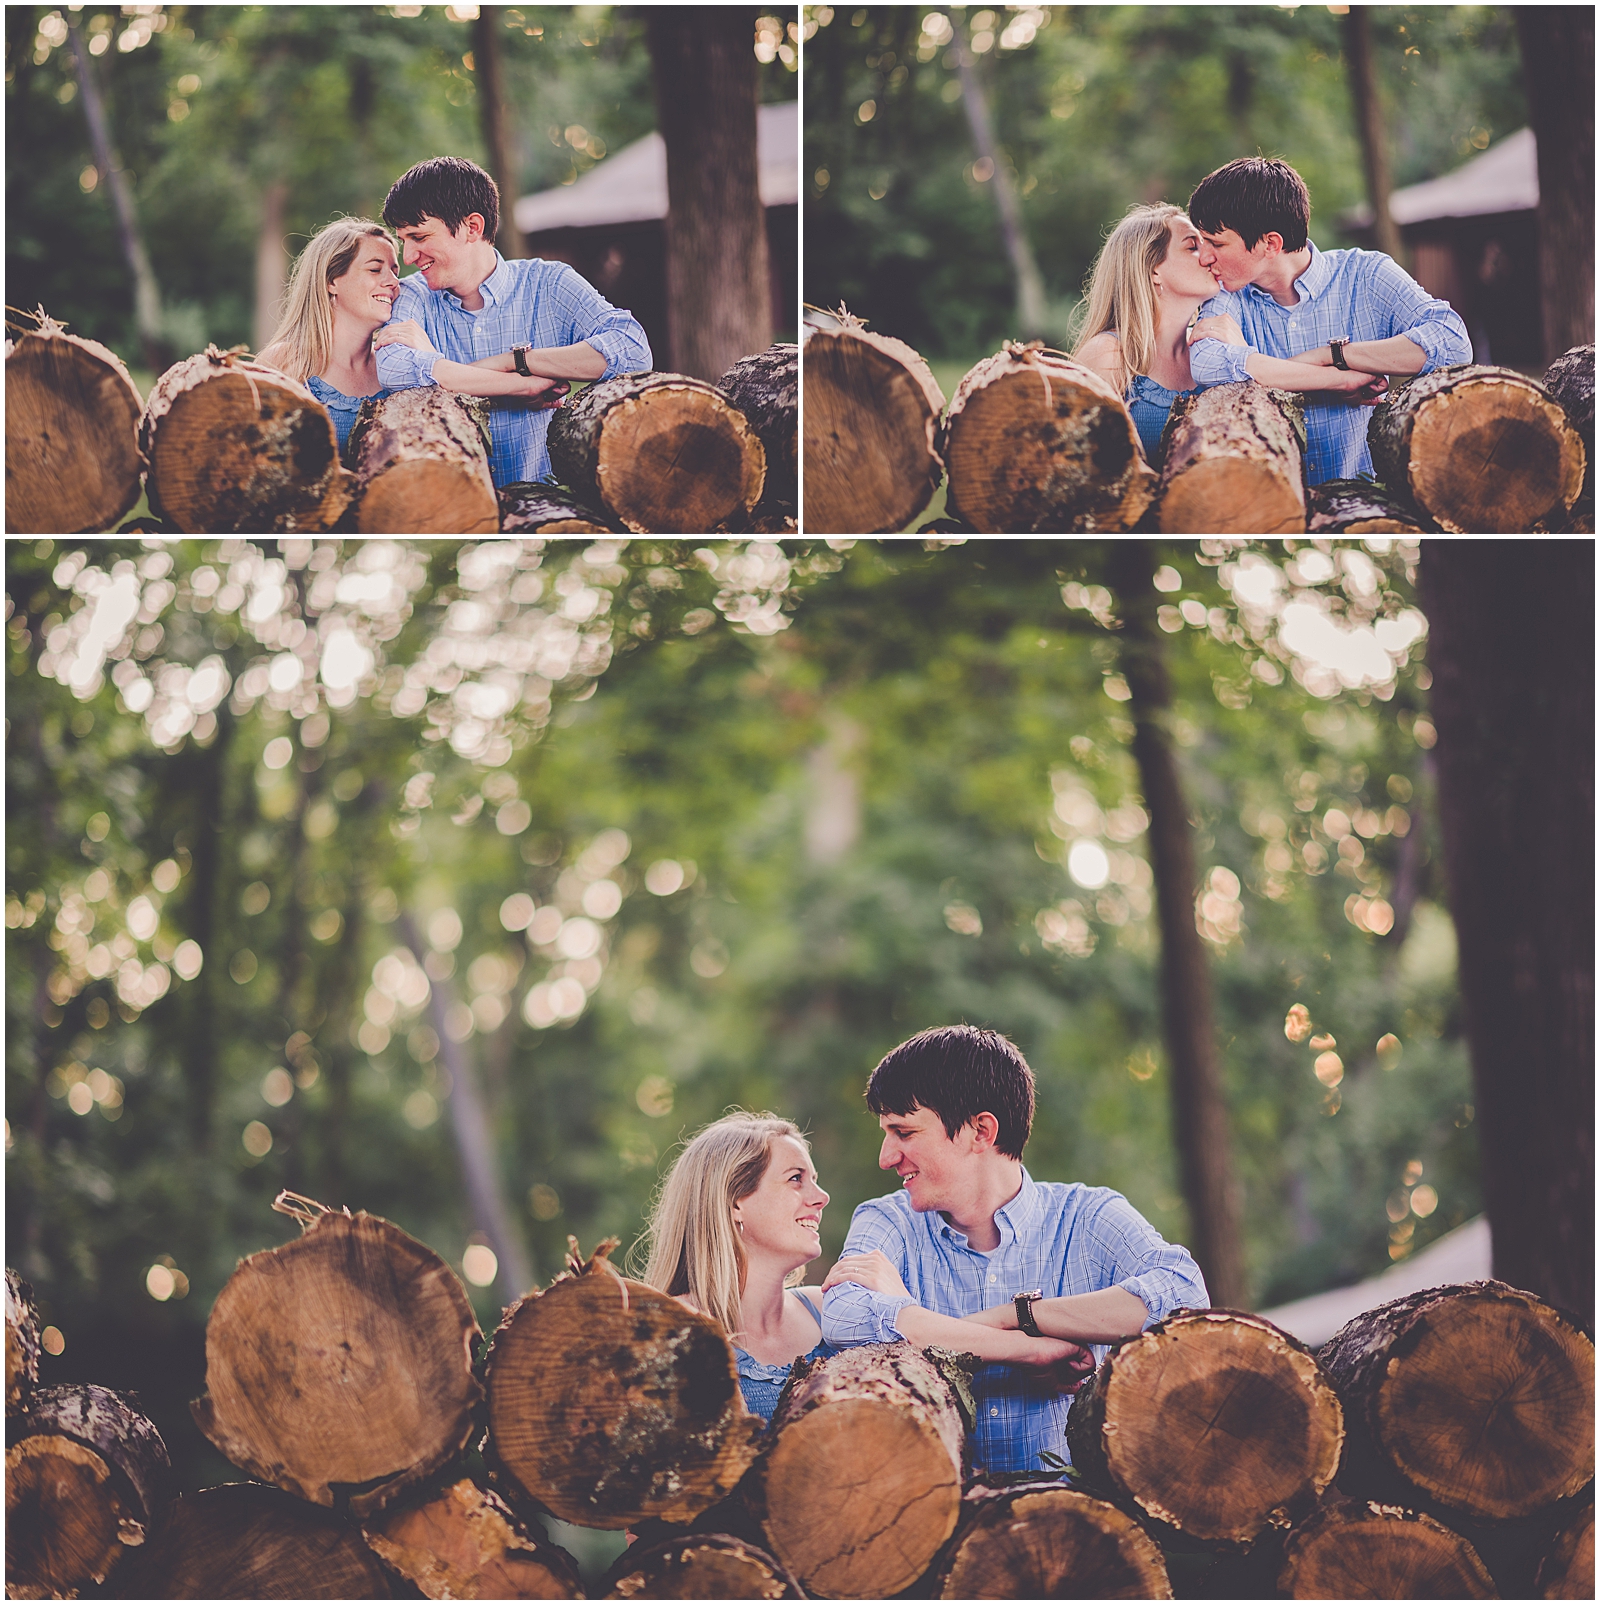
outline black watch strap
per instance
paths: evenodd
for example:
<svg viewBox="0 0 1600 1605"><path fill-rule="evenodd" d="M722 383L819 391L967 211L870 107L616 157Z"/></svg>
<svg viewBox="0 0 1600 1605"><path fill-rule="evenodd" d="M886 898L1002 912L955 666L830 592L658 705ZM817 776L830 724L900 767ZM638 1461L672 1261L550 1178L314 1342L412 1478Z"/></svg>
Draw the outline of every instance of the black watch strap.
<svg viewBox="0 0 1600 1605"><path fill-rule="evenodd" d="M530 348L527 344L512 346L511 352L516 370L521 376L528 377L533 376L527 364L527 354Z"/></svg>
<svg viewBox="0 0 1600 1605"><path fill-rule="evenodd" d="M1343 371L1351 371L1344 355L1344 347L1351 342L1346 338L1329 339L1329 345L1332 364Z"/></svg>
<svg viewBox="0 0 1600 1605"><path fill-rule="evenodd" d="M1043 1296L1042 1289L1037 1289L1018 1293L1013 1296L1019 1330L1032 1337L1040 1337L1044 1336L1038 1327L1033 1314L1033 1304Z"/></svg>

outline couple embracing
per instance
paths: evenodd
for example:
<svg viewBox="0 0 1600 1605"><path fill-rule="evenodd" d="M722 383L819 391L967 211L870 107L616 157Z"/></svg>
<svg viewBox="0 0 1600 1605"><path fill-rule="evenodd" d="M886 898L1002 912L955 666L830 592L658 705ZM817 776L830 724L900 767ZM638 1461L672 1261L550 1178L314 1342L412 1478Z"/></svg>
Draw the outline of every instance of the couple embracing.
<svg viewBox="0 0 1600 1605"><path fill-rule="evenodd" d="M821 1250L818 1227L827 1202L803 1136L792 1122L770 1115L732 1113L702 1130L687 1145L665 1180L648 1229L648 1261L642 1280L717 1321L734 1347L744 1401L753 1413L769 1419L793 1360L867 1343L933 1345L977 1355L973 1460L991 1472L1039 1470L1041 1453L1065 1454L1064 1425L1070 1398L1109 1346L1182 1309L1210 1305L1202 1275L1186 1249L1166 1243L1123 1196L1109 1189L1033 1180L1021 1162L1035 1107L1034 1075L1017 1047L996 1031L959 1026L921 1032L890 1052L871 1073L865 1097L884 1134L879 1165L901 1177L899 1192L857 1206L842 1256L819 1286L796 1285Z"/></svg>
<svg viewBox="0 0 1600 1605"><path fill-rule="evenodd" d="M413 166L391 187L383 208L384 225L365 218L336 219L314 235L293 266L281 322L258 358L307 385L331 414L342 453L362 401L408 387L431 386L490 399L490 470L496 487L549 477L547 439L551 408L559 404L573 380L593 381L651 369L652 355L644 331L630 313L614 307L569 265L538 259L508 261L495 248L500 198L492 176L467 160L443 156ZM399 279L400 253L419 273Z"/></svg>

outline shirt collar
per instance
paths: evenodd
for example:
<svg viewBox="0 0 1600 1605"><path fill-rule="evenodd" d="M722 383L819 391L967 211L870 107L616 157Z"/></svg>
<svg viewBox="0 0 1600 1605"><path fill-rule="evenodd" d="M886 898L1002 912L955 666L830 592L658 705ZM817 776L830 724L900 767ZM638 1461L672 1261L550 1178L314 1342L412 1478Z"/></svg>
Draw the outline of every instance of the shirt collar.
<svg viewBox="0 0 1600 1605"><path fill-rule="evenodd" d="M1303 273L1293 282L1301 294L1301 302L1313 300L1325 290L1333 277L1333 269L1325 257L1308 237L1307 246L1311 253L1311 260ZM1249 285L1249 289L1258 297L1278 305L1270 293L1256 285ZM1292 308L1282 308L1286 312Z"/></svg>
<svg viewBox="0 0 1600 1605"><path fill-rule="evenodd" d="M995 1213L995 1220L1000 1226L1001 1246L1016 1242L1023 1232L1038 1218L1041 1208L1041 1191L1024 1166L1019 1192ZM935 1213L939 1234L960 1246L970 1246L967 1235L950 1225L941 1214Z"/></svg>
<svg viewBox="0 0 1600 1605"><path fill-rule="evenodd" d="M495 252L496 266L489 276L480 284L479 289L486 301L498 305L502 304L511 288L512 276L506 261L496 247ZM444 297L455 309L465 310L463 303L454 291L444 291Z"/></svg>

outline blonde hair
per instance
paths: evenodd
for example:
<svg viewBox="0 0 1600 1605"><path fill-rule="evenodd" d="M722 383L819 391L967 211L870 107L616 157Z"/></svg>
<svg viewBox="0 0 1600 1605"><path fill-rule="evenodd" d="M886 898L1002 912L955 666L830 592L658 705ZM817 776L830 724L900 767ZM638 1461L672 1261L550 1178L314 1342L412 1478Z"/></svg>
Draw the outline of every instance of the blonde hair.
<svg viewBox="0 0 1600 1605"><path fill-rule="evenodd" d="M664 1180L644 1233L629 1258L648 1253L641 1281L671 1296L690 1296L699 1310L717 1322L729 1336L739 1332L748 1261L733 1218L733 1206L756 1191L770 1163L772 1145L778 1137L789 1136L809 1147L795 1123L775 1115L737 1110L703 1128L687 1144Z"/></svg>
<svg viewBox="0 0 1600 1605"><path fill-rule="evenodd" d="M1152 274L1167 258L1171 238L1169 224L1183 214L1182 208L1167 202L1132 206L1107 238L1086 280L1081 329L1072 353L1075 357L1089 340L1106 331L1116 334L1120 342L1123 377L1120 388L1125 390L1131 375L1146 373L1155 347L1156 297Z"/></svg>
<svg viewBox="0 0 1600 1605"><path fill-rule="evenodd" d="M283 313L271 339L259 354L259 359L302 382L311 374L320 374L327 366L332 350L333 319L329 292L332 282L348 271L364 238L378 238L393 246L393 239L382 225L366 218L342 218L332 221L314 235L295 262L284 294Z"/></svg>

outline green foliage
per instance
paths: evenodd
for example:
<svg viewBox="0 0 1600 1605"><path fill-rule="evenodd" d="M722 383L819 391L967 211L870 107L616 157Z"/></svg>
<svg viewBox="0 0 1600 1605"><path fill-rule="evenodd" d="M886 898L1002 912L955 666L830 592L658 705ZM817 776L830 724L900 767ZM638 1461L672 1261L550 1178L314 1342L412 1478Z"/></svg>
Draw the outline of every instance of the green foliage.
<svg viewBox="0 0 1600 1605"><path fill-rule="evenodd" d="M1117 1186L1171 1238L1183 1240L1157 994L1158 939L1104 547L1090 541L873 544L485 542L10 543L7 550L7 1246L67 1342L46 1376L141 1388L189 1485L224 1475L184 1408L200 1389L204 1316L238 1257L292 1234L269 1204L282 1186L389 1217L461 1266L472 1232L431 992L488 1105L498 1171L538 1277L559 1271L567 1235L633 1238L676 1143L732 1103L790 1114L810 1130L825 1188L824 1249L838 1253L854 1203L887 1190L861 1091L876 1058L915 1029L962 1019L1006 1029L1035 1065L1041 1096L1028 1162L1034 1176ZM1372 1273L1480 1208L1450 928L1439 902L1420 644L1389 688L1330 688L1241 599L1238 549L1163 548L1173 721L1206 887L1236 883L1213 923L1214 973L1251 1278L1261 1305ZM1295 595L1351 625L1411 607L1407 553L1375 554L1367 591L1284 544L1254 554L1294 577ZM1339 1044L1342 1084L1318 1080L1315 1045L1284 1036L1294 1003ZM1386 898L1398 923L1388 939L1357 928L1347 907ZM1104 884L1065 866L1084 839L1103 843ZM98 612L119 583L137 598L137 617ZM183 1277L186 1296L154 1298L153 1266ZM1417 1181L1437 1190L1436 1211L1406 1214Z"/></svg>
<svg viewBox="0 0 1600 1605"><path fill-rule="evenodd" d="M1290 160L1308 181L1319 245L1346 244L1335 219L1366 197L1337 19L1323 7L1014 7L966 14L976 47L989 37L976 65L1051 303L1052 335L1064 340L1082 284L1107 230L1132 203L1166 200L1182 205L1198 179L1230 159L1260 153ZM805 299L830 306L842 299L877 330L905 339L927 356L972 360L1014 335L1014 283L1000 236L991 181L980 180L948 34L927 29L928 8L807 6ZM1527 121L1513 21L1504 7L1371 8L1376 67L1390 129L1392 180L1400 186L1439 174Z"/></svg>

